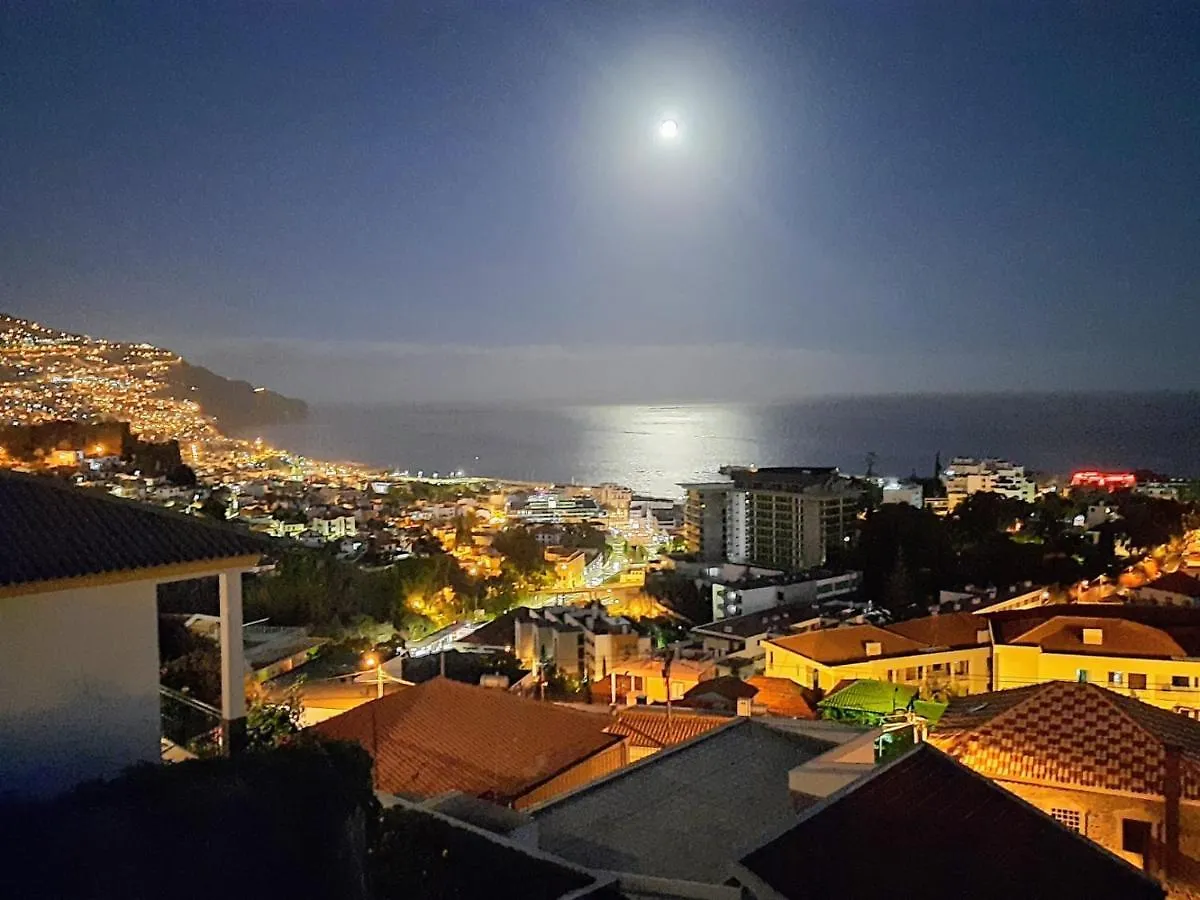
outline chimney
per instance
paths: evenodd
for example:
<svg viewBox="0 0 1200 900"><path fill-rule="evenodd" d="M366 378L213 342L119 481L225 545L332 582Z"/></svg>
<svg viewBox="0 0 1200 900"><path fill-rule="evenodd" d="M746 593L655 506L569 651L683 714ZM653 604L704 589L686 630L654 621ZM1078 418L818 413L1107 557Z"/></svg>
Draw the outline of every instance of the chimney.
<svg viewBox="0 0 1200 900"><path fill-rule="evenodd" d="M1165 850L1163 864L1167 876L1176 874L1178 867L1180 828L1180 801L1182 792L1181 773L1181 758L1180 747L1168 744L1164 749L1163 789L1165 804L1164 837Z"/></svg>
<svg viewBox="0 0 1200 900"><path fill-rule="evenodd" d="M1088 645L1099 646L1103 644L1103 628L1085 628L1082 629L1082 643Z"/></svg>

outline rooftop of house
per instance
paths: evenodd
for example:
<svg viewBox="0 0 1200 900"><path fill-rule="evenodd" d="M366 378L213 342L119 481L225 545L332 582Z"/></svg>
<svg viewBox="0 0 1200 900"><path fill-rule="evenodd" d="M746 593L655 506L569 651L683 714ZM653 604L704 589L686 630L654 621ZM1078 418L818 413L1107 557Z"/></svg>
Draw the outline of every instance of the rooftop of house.
<svg viewBox="0 0 1200 900"><path fill-rule="evenodd" d="M563 860L513 842L440 810L398 804L387 810L383 817L384 839L376 852L375 867L387 884L396 886L398 897L403 890L430 897L520 897L532 900L556 900L560 898L620 898L612 876L601 876Z"/></svg>
<svg viewBox="0 0 1200 900"><path fill-rule="evenodd" d="M1110 657L1163 658L1185 657L1190 655L1168 631L1148 624L1121 619L1085 616L1064 616L1054 617L1008 642L1014 645L1037 646L1046 652L1105 656Z"/></svg>
<svg viewBox="0 0 1200 900"><path fill-rule="evenodd" d="M119 498L107 493L78 488L50 478L0 471L0 575L0 588L32 589L68 579L236 559L252 565L270 545L265 540L234 527Z"/></svg>
<svg viewBox="0 0 1200 900"><path fill-rule="evenodd" d="M744 639L771 632L786 634L792 624L819 617L819 611L814 607L804 606L781 606L761 611L714 621L695 627L691 631L706 635Z"/></svg>
<svg viewBox="0 0 1200 900"><path fill-rule="evenodd" d="M886 626L887 630L920 642L931 647L957 648L975 646L988 643L988 639L980 640L980 632L988 632L988 620L971 612L950 612L899 622Z"/></svg>
<svg viewBox="0 0 1200 900"><path fill-rule="evenodd" d="M1010 643L1026 634L1034 628L1057 616L1077 617L1082 616L1095 619L1122 620L1144 624L1161 630L1169 635L1191 656L1200 656L1200 608L1177 606L1165 606L1091 603L1087 604L1059 604L981 614L991 622L994 642L998 644Z"/></svg>
<svg viewBox="0 0 1200 900"><path fill-rule="evenodd" d="M1175 571L1161 576L1143 587L1177 594L1193 598L1200 598L1200 580L1181 571Z"/></svg>
<svg viewBox="0 0 1200 900"><path fill-rule="evenodd" d="M1166 747L1178 747L1182 753L1181 772L1185 799L1200 800L1200 723L1091 683L1049 682L1041 684L953 699L928 740L973 769L993 778L1055 784L1078 789L1092 788L1161 796Z"/></svg>
<svg viewBox="0 0 1200 900"><path fill-rule="evenodd" d="M733 703L738 699L751 698L758 693L758 689L751 685L746 680L733 676L720 676L715 678L700 681L686 692L682 701L684 704L706 696L715 696Z"/></svg>
<svg viewBox="0 0 1200 900"><path fill-rule="evenodd" d="M815 718L814 706L811 693L791 679L757 675L750 678L747 683L758 691L753 698L754 706L765 706L769 714L783 717L809 719Z"/></svg>
<svg viewBox="0 0 1200 900"><path fill-rule="evenodd" d="M822 708L830 708L884 714L908 708L919 692L915 687L870 679L856 679L838 683L818 705Z"/></svg>
<svg viewBox="0 0 1200 900"><path fill-rule="evenodd" d="M901 656L919 653L928 646L924 643L871 624L816 630L800 634L769 639L770 644L801 655L824 665L838 665L872 658ZM879 653L868 653L871 644L879 644Z"/></svg>
<svg viewBox="0 0 1200 900"><path fill-rule="evenodd" d="M630 746L657 749L676 746L734 721L726 716L696 713L689 710L674 709L668 717L665 707L631 707L619 710L606 729L609 733L629 738Z"/></svg>
<svg viewBox="0 0 1200 900"><path fill-rule="evenodd" d="M786 773L829 748L831 743L803 734L780 731L753 719L738 719L693 741L662 751L579 790L531 810L538 825L541 848L587 867L721 884L727 876L729 864L738 857L738 848L794 817Z"/></svg>
<svg viewBox="0 0 1200 900"><path fill-rule="evenodd" d="M741 858L738 865L749 877L738 880L762 882L783 898L888 896L903 892L908 878L912 892L930 900L949 900L964 897L1005 900L1015 896L1054 897L1058 900L1162 899L1163 889L1137 869L932 747L923 745L815 804L756 849ZM939 850L930 855L931 839Z"/></svg>
<svg viewBox="0 0 1200 900"><path fill-rule="evenodd" d="M391 696L365 704L312 727L324 737L357 741L374 757L377 789L404 796L427 797L454 790L502 803L511 802L543 782L622 739L605 731L606 718L438 677Z"/></svg>
<svg viewBox="0 0 1200 900"><path fill-rule="evenodd" d="M786 678L755 676L745 680L734 676L721 676L700 682L687 692L680 704L691 708L734 710L739 699L752 699L755 707L765 707L769 714L777 716L810 719L815 717L809 693L800 685Z"/></svg>

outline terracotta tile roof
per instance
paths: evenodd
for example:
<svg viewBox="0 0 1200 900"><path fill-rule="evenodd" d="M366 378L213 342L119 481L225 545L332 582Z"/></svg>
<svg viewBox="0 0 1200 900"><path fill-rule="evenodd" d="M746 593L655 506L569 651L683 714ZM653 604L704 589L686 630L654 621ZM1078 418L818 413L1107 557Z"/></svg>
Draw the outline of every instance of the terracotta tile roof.
<svg viewBox="0 0 1200 900"><path fill-rule="evenodd" d="M885 657L917 653L927 646L922 643L873 625L872 624L816 630L802 634L770 639L767 643L792 651L826 665L836 665L868 659L866 644L873 642L881 644L881 656Z"/></svg>
<svg viewBox="0 0 1200 900"><path fill-rule="evenodd" d="M992 778L1157 795L1161 795L1165 748L1172 745L1181 749L1184 798L1200 800L1200 723L1093 684L1050 682L1038 685L953 699L928 740L975 770Z"/></svg>
<svg viewBox="0 0 1200 900"><path fill-rule="evenodd" d="M954 612L919 618L888 625L887 630L933 647L949 647L953 648L979 646L978 632L988 632L988 623L986 619L970 612Z"/></svg>
<svg viewBox="0 0 1200 900"><path fill-rule="evenodd" d="M632 708L619 711L615 719L609 723L606 730L611 734L629 737L631 746L661 749L677 745L713 730L732 721L730 717L711 715L699 715L673 708L669 724L664 709L642 709Z"/></svg>
<svg viewBox="0 0 1200 900"><path fill-rule="evenodd" d="M375 761L376 784L379 790L408 796L427 797L453 790L507 804L551 777L622 739L603 730L609 719L439 677L418 686L366 704L313 726L312 730L326 737L356 741L371 753Z"/></svg>
<svg viewBox="0 0 1200 900"><path fill-rule="evenodd" d="M1192 598L1200 598L1200 580L1181 571L1177 571L1164 575L1145 585L1146 588L1179 594Z"/></svg>
<svg viewBox="0 0 1200 900"><path fill-rule="evenodd" d="M1042 651L1107 656L1162 657L1184 657L1189 655L1173 637L1162 629L1142 623L1120 619L1083 616L1057 616L1010 641L1011 644L1040 646ZM1101 644L1086 644L1083 640L1084 628L1101 630Z"/></svg>
<svg viewBox="0 0 1200 900"><path fill-rule="evenodd" d="M1156 605L1136 606L1116 604L1057 604L1050 606L981 614L991 622L995 644L1010 643L1024 635L1037 626L1059 616L1085 616L1089 618L1130 621L1160 629L1169 635L1192 656L1200 656L1200 608Z"/></svg>
<svg viewBox="0 0 1200 900"><path fill-rule="evenodd" d="M77 488L53 479L0 471L0 588L69 578L261 554L270 544L234 527L119 498L106 493Z"/></svg>
<svg viewBox="0 0 1200 900"><path fill-rule="evenodd" d="M741 859L739 864L784 898L918 896L928 900L1008 900L1012 897L1053 897L1057 900L1162 899L1163 891L1154 881L1090 840L1072 832L1015 795L981 777L926 744L871 773L805 811L796 822ZM908 889L897 883L899 861L919 861ZM931 829L937 830L938 859L927 857Z"/></svg>
<svg viewBox="0 0 1200 900"><path fill-rule="evenodd" d="M813 705L810 701L810 694L805 688L789 679L763 676L753 676L747 683L759 691L754 697L754 704L766 706L768 714L793 718L816 718Z"/></svg>
<svg viewBox="0 0 1200 900"><path fill-rule="evenodd" d="M753 697L757 693L757 689L753 687L746 681L734 676L721 676L701 681L686 692L682 702L696 700L707 695L715 695L735 704L737 699Z"/></svg>

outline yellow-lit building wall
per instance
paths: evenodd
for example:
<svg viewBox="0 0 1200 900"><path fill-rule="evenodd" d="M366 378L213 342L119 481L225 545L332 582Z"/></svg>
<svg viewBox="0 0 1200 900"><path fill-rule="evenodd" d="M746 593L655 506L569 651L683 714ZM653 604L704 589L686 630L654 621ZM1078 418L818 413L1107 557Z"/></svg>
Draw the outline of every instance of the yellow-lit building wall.
<svg viewBox="0 0 1200 900"><path fill-rule="evenodd" d="M981 693L991 689L990 660L992 647L984 646L864 660L840 665L825 665L770 641L763 641L766 652L766 677L787 678L806 687L829 691L841 680L872 679L916 686L951 686L959 693Z"/></svg>
<svg viewBox="0 0 1200 900"><path fill-rule="evenodd" d="M1200 659L1175 659L1169 660L1062 653L1046 653L1035 647L1000 645L995 648L994 668L997 690L1056 680L1071 681L1088 681L1168 710L1183 709L1200 711Z"/></svg>

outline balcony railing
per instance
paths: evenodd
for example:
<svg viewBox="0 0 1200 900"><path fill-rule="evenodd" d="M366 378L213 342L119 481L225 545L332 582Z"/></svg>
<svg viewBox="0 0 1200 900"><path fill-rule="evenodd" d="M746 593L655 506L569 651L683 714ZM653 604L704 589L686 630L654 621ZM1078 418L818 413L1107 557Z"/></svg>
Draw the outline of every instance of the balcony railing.
<svg viewBox="0 0 1200 900"><path fill-rule="evenodd" d="M159 685L162 737L191 754L198 756L218 755L221 750L221 710L177 690Z"/></svg>

